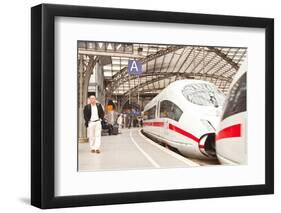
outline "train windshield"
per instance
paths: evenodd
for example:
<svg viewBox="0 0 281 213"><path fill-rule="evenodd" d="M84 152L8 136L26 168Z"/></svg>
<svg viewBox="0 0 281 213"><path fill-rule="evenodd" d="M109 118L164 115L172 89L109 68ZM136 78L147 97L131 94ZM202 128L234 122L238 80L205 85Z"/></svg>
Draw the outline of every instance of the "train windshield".
<svg viewBox="0 0 281 213"><path fill-rule="evenodd" d="M186 85L182 91L183 95L187 98L187 100L194 104L205 106L213 106L218 107L223 105L225 98L223 93L221 92L213 85L202 83L197 83L195 84L190 84Z"/></svg>
<svg viewBox="0 0 281 213"><path fill-rule="evenodd" d="M246 111L246 104L247 88L246 86L247 76L245 72L239 79L232 87L228 95L227 103L226 103L223 116L222 115L222 119L224 119L233 115Z"/></svg>

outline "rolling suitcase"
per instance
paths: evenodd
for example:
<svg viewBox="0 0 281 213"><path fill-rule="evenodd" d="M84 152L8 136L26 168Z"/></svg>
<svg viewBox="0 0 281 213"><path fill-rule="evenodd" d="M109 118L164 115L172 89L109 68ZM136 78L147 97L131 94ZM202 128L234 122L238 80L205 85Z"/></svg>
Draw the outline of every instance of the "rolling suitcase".
<svg viewBox="0 0 281 213"><path fill-rule="evenodd" d="M113 126L112 135L117 135L118 134L118 130L119 126L118 124L114 124Z"/></svg>

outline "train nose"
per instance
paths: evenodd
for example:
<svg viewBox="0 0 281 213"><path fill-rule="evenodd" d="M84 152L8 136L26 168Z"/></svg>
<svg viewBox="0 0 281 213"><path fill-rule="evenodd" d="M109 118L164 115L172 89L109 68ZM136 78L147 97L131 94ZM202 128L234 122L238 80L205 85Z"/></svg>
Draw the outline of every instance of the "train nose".
<svg viewBox="0 0 281 213"><path fill-rule="evenodd" d="M221 108L220 106L217 110L213 111L205 112L203 117L200 119L202 123L206 128L207 131L216 131L220 123L220 120L222 112Z"/></svg>
<svg viewBox="0 0 281 213"><path fill-rule="evenodd" d="M215 133L211 133L204 135L200 138L199 145L199 150L206 156L210 158L216 158L215 141Z"/></svg>

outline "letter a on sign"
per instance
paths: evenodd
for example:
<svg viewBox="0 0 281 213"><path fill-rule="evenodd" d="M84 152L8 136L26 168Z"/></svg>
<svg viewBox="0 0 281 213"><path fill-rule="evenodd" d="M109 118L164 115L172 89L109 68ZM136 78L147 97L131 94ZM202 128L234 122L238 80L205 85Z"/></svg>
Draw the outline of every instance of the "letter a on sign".
<svg viewBox="0 0 281 213"><path fill-rule="evenodd" d="M133 61L130 69L130 73L131 71L132 73L134 68L136 72L138 72L138 68L136 62L137 61Z"/></svg>
<svg viewBox="0 0 281 213"><path fill-rule="evenodd" d="M131 75L141 75L142 73L142 63L140 61L134 60L129 60L128 63L128 74Z"/></svg>

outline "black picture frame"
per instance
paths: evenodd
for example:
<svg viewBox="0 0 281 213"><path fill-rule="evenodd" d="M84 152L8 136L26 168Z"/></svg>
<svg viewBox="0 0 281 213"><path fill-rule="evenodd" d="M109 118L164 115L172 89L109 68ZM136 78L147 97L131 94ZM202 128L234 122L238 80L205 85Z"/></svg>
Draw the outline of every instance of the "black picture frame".
<svg viewBox="0 0 281 213"><path fill-rule="evenodd" d="M157 11L106 8L98 7L74 6L46 4L42 4L31 8L31 204L37 207L45 209L50 208L70 207L113 204L147 202L177 200L187 199L210 198L267 194L274 194L274 20L270 18L264 18L233 16L199 14ZM54 60L54 25L55 17L68 17L93 18L119 20L126 20L152 22L192 24L224 26L231 26L257 28L261 28L265 29L265 91L265 116L265 184L259 185L232 186L192 189L185 189L121 193L65 196L56 197L54 194L55 185L54 154L55 148L54 144L55 120L55 102L54 98L55 92L54 81L55 77Z"/></svg>

